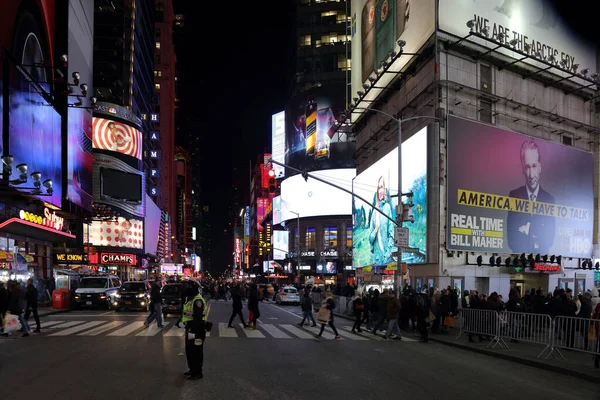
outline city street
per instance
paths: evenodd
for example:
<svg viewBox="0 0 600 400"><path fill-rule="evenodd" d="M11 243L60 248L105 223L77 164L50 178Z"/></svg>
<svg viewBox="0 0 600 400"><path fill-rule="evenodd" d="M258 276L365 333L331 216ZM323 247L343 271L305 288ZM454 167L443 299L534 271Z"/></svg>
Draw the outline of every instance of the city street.
<svg viewBox="0 0 600 400"><path fill-rule="evenodd" d="M183 329L174 328L175 316L168 317L163 329L143 328L144 312L81 311L42 317L43 332L27 338L14 336L0 339L0 383L5 398L92 399L197 399L200 395L215 399L273 399L370 398L396 395L405 398L507 399L516 397L533 398L593 399L599 393L593 383L434 343L423 344L407 336L401 341L379 339L368 333L358 336L349 333L351 322L338 317L335 322L344 340L334 341L328 327L328 337L317 342L310 327L299 328L299 307L261 303L261 316L258 331L243 330L236 319L234 329L226 327L231 310L231 302L210 302L209 319L215 326L206 341L204 379L192 382L184 380L182 374L186 369L183 345Z"/></svg>

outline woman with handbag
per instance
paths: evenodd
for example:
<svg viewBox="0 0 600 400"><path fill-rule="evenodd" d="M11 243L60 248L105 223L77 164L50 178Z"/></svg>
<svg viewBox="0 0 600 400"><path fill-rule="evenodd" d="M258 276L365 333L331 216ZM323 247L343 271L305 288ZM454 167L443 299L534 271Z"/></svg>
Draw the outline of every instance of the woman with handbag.
<svg viewBox="0 0 600 400"><path fill-rule="evenodd" d="M321 328L317 338L320 339L324 331L326 325L329 324L335 335L335 340L341 340L337 330L334 325L333 320L333 311L336 306L335 302L332 296L332 292L328 289L325 293L326 298L323 302L319 311L317 315L317 321L321 324Z"/></svg>
<svg viewBox="0 0 600 400"><path fill-rule="evenodd" d="M361 327L362 318L362 314L365 308L360 292L357 292L352 299L353 311L356 317L355 322L352 328L352 333L357 333L355 331L362 332Z"/></svg>

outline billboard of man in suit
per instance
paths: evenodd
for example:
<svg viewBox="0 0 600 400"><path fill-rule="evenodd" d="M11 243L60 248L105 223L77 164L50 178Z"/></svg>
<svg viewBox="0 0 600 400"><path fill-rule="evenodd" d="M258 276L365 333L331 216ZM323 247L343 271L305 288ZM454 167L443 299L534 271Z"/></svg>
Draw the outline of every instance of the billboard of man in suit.
<svg viewBox="0 0 600 400"><path fill-rule="evenodd" d="M508 216L507 227L508 244L513 253L526 253L549 254L555 235L555 222L554 217L545 216L519 212L509 212ZM542 164L538 145L532 140L528 139L521 145L520 158L523 174L525 178L525 185L513 190L509 193L509 197L552 204L556 203L554 197L540 187L540 178L542 171Z"/></svg>

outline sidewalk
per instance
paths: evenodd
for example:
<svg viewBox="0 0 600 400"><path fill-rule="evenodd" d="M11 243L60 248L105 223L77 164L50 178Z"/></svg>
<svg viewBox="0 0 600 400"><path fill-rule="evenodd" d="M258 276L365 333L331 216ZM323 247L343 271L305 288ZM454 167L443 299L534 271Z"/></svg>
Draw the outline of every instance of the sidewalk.
<svg viewBox="0 0 600 400"><path fill-rule="evenodd" d="M548 350L538 359L536 358L540 352L544 349L544 346L525 342L515 343L507 341L508 348L501 348L497 345L494 349L485 347L489 344L489 341L480 342L475 338L475 343L468 342L465 335L458 338L459 330L451 328L450 334L429 334L429 341L439 343L478 353L501 358L518 363L584 379L593 382L600 383L600 369L593 368L593 356L590 354L562 349L559 349L565 359L563 360L558 353L555 352L556 359L551 355L547 360ZM352 317L334 312L336 316L350 320L354 319ZM407 331L403 330L403 334L412 335L412 331Z"/></svg>

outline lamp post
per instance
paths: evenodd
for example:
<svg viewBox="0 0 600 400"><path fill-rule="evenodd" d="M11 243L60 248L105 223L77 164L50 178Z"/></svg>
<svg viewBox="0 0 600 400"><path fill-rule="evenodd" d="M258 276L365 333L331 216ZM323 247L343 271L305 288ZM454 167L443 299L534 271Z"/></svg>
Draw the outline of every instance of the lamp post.
<svg viewBox="0 0 600 400"><path fill-rule="evenodd" d="M298 274L298 278L300 281L300 215L298 212L290 211L290 213L295 214L297 217L297 230L296 245L297 265Z"/></svg>

